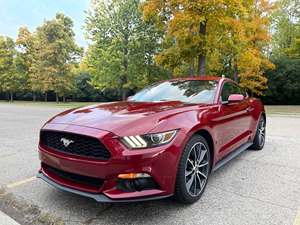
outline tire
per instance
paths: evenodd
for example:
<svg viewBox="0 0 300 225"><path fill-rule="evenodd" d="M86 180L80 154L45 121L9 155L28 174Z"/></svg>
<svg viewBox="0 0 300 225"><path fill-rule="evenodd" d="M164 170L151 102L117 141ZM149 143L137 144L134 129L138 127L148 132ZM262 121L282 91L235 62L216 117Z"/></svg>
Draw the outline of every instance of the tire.
<svg viewBox="0 0 300 225"><path fill-rule="evenodd" d="M187 144L184 149L179 163L176 180L175 193L175 197L178 202L186 204L190 204L195 202L200 199L206 187L210 171L211 165L210 154L210 150L206 140L202 136L198 135L193 135Z"/></svg>
<svg viewBox="0 0 300 225"><path fill-rule="evenodd" d="M266 127L266 121L264 116L261 116L259 120L255 136L253 143L253 144L250 148L251 150L255 150L258 151L263 149L265 143Z"/></svg>

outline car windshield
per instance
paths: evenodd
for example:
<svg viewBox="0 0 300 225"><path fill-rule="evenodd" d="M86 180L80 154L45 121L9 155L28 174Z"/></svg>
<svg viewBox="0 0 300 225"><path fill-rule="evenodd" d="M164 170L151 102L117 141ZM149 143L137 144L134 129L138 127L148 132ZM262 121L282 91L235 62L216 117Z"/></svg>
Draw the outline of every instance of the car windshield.
<svg viewBox="0 0 300 225"><path fill-rule="evenodd" d="M137 93L133 96L129 98L129 101L146 102L176 101L180 101L185 103L196 104L209 104L213 103L217 87L217 82L209 80L174 80L172 81L167 81L149 86Z"/></svg>

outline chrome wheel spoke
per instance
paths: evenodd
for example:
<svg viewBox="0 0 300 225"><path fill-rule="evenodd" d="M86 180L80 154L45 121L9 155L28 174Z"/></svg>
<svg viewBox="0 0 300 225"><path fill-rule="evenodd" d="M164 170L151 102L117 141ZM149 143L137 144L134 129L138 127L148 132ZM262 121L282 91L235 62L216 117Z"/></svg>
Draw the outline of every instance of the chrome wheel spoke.
<svg viewBox="0 0 300 225"><path fill-rule="evenodd" d="M199 175L198 174L196 175L199 182L200 189L201 191L203 187L201 179Z"/></svg>
<svg viewBox="0 0 300 225"><path fill-rule="evenodd" d="M201 168L208 165L208 162L205 162L199 165L198 164L198 168Z"/></svg>
<svg viewBox="0 0 300 225"><path fill-rule="evenodd" d="M198 194L197 193L197 178L195 174L194 177L194 182L193 180L194 186L194 195Z"/></svg>
<svg viewBox="0 0 300 225"><path fill-rule="evenodd" d="M198 174L199 174L206 179L207 179L207 176L203 173L199 171L198 170Z"/></svg>
<svg viewBox="0 0 300 225"><path fill-rule="evenodd" d="M204 158L207 153L207 149L203 149L205 150L201 150L200 157L198 163L199 165L203 160Z"/></svg>
<svg viewBox="0 0 300 225"><path fill-rule="evenodd" d="M265 121L262 119L260 122L258 130L258 137L259 145L262 146L264 144L265 140Z"/></svg>
<svg viewBox="0 0 300 225"><path fill-rule="evenodd" d="M190 189L193 183L195 174L194 173L186 184L187 190L190 191Z"/></svg>
<svg viewBox="0 0 300 225"><path fill-rule="evenodd" d="M198 153L197 155L198 152L196 148L196 146L193 147L194 160L195 164L197 164L198 158Z"/></svg>
<svg viewBox="0 0 300 225"><path fill-rule="evenodd" d="M193 161L189 159L188 160L188 161L193 168L195 166Z"/></svg>
<svg viewBox="0 0 300 225"><path fill-rule="evenodd" d="M193 170L187 171L186 169L185 174L186 177L191 175L194 171Z"/></svg>

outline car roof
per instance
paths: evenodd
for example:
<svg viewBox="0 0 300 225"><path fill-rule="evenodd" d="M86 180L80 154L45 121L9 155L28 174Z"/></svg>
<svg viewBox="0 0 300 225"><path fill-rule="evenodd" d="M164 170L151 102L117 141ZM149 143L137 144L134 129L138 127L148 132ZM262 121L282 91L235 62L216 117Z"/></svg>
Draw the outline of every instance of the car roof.
<svg viewBox="0 0 300 225"><path fill-rule="evenodd" d="M200 80L215 81L219 81L223 78L222 77L212 76L205 76L201 77L199 76L197 77L181 77L170 79L170 81L179 80Z"/></svg>
<svg viewBox="0 0 300 225"><path fill-rule="evenodd" d="M197 80L201 81L199 80L208 81L214 81L219 83L228 82L228 81L234 83L238 85L236 82L229 78L227 78L224 76L220 77L216 76L210 76L206 75L201 77L200 76L194 77L181 77L169 79L169 81L185 80L190 81Z"/></svg>

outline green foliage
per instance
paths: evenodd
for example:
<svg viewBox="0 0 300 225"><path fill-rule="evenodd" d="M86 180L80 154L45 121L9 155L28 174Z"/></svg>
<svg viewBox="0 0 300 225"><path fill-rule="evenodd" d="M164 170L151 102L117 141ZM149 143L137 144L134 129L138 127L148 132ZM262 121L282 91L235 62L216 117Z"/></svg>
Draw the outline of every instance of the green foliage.
<svg viewBox="0 0 300 225"><path fill-rule="evenodd" d="M11 38L7 37L0 36L0 89L4 92L8 92L10 95L10 99L13 100L13 93L19 90L21 86L20 78L20 74L18 73L17 72L15 64L17 58L15 58L16 54L15 45L14 41Z"/></svg>
<svg viewBox="0 0 300 225"><path fill-rule="evenodd" d="M86 56L88 67L92 75L92 79L91 83L96 87L100 89L107 88L118 88L123 90L123 100L128 89L132 89L143 86L158 79L163 79L165 73L154 64L153 57L159 49L159 44L160 34L153 24L144 22L141 17L141 13L139 9L140 0L111 0L105 1L103 0L94 1L91 9L87 12L86 29L88 38L92 41Z"/></svg>
<svg viewBox="0 0 300 225"><path fill-rule="evenodd" d="M97 101L115 100L139 89L150 83L172 77L207 73L215 75L223 74L240 82L241 85L255 95L261 95L267 89L267 80L269 88L266 92L265 101L272 103L299 103L299 74L300 46L300 0L279 0L275 1L263 0L217 0L213 1L195 0L92 0L91 8L87 11L85 30L90 44L81 60L82 50L75 44L72 20L61 13L57 14L52 20L46 21L31 33L26 27L21 27L15 44L12 39L0 36L0 91L10 95L11 99L17 91L17 97L23 95L27 98L36 96L40 99L43 93L51 99L61 96L73 96L76 100ZM275 12L272 4L277 3ZM271 29L269 23L271 15ZM276 67L271 63L269 57Z"/></svg>
<svg viewBox="0 0 300 225"><path fill-rule="evenodd" d="M89 73L85 72L78 72L80 73L76 75L75 79L75 83L76 89L73 95L74 100L81 101L102 101L105 99L101 98L101 92L98 90L94 89L94 88L90 83L91 79L91 75Z"/></svg>
<svg viewBox="0 0 300 225"><path fill-rule="evenodd" d="M52 91L56 93L57 97L72 93L75 87L74 80L75 75L74 71L79 62L79 60L83 50L76 45L75 40L75 35L73 31L73 23L70 18L61 13L57 13L54 19L45 22L32 33L25 27L20 27L16 43L18 51L15 60L15 65L17 73L22 77L21 82L24 89L30 90L34 93L39 92L45 93L47 99L47 92Z"/></svg>
<svg viewBox="0 0 300 225"><path fill-rule="evenodd" d="M31 69L33 73L32 82L39 85L37 87L41 92L55 91L58 96L64 96L72 91L74 87L74 73L72 72L78 61L82 50L76 44L74 39L75 35L72 29L73 27L73 23L71 19L58 12L53 20L45 21L43 25L37 28L35 35L35 43L34 43L36 51L33 60Z"/></svg>
<svg viewBox="0 0 300 225"><path fill-rule="evenodd" d="M275 70L269 71L266 73L269 81L268 86L269 87L265 94L264 99L266 103L271 104L279 104L290 105L294 104L299 105L300 103L300 81L299 77L300 71L300 59L294 59L283 56L274 61L276 68Z"/></svg>
<svg viewBox="0 0 300 225"><path fill-rule="evenodd" d="M274 30L272 48L272 58L278 58L284 56L288 56L295 57L300 55L299 51L300 29L300 2L296 0L279 0L277 3L278 7L276 11L272 14L272 25Z"/></svg>
<svg viewBox="0 0 300 225"><path fill-rule="evenodd" d="M267 71L266 74L268 78L268 89L265 94L264 100L270 104L300 104L300 82L299 78L300 70L300 2L295 0L279 0L277 3L277 9L272 16L273 36L271 57L276 69L273 71Z"/></svg>
<svg viewBox="0 0 300 225"><path fill-rule="evenodd" d="M34 35L29 31L27 27L20 27L18 34L18 36L16 42L16 46L18 50L17 52L16 61L16 67L17 73L21 75L22 80L22 84L23 90L31 91L35 92L36 91L41 89L37 87L40 82L35 82L34 77L35 77L33 73L32 68L33 62L36 55L35 42Z"/></svg>

